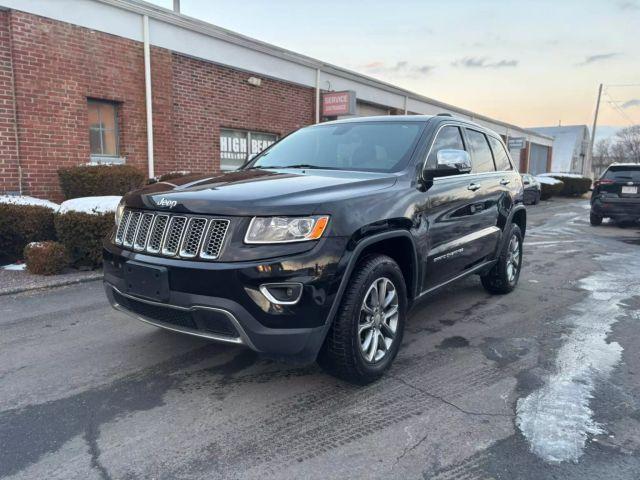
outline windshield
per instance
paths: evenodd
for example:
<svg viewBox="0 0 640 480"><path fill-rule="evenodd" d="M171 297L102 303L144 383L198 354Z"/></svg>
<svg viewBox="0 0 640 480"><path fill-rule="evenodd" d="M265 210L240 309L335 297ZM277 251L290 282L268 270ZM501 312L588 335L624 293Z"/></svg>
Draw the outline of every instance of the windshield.
<svg viewBox="0 0 640 480"><path fill-rule="evenodd" d="M630 166L613 166L609 168L603 177L604 179L619 180L633 181L637 182L640 181L640 164L638 167Z"/></svg>
<svg viewBox="0 0 640 480"><path fill-rule="evenodd" d="M296 131L273 146L248 164L245 168L319 168L345 170L356 170L386 172L394 172L405 168L423 125L421 122L364 122L362 123L347 123L306 128Z"/></svg>

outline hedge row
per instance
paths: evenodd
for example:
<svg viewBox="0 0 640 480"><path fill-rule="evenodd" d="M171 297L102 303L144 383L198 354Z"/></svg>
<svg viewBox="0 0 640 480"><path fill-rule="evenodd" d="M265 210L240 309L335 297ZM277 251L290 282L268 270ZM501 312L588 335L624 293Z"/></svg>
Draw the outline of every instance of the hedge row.
<svg viewBox="0 0 640 480"><path fill-rule="evenodd" d="M68 212L61 214L56 214L54 220L56 233L59 240L65 247L70 257L71 263L74 267L87 267L96 268L102 265L102 242L111 233L114 226L114 218L113 213L107 213L100 215L77 212Z"/></svg>
<svg viewBox="0 0 640 480"><path fill-rule="evenodd" d="M563 182L563 187L558 194L564 196L580 196L588 192L592 185L592 180L587 177L583 177L575 175L567 175L560 173L550 173L543 176L554 178Z"/></svg>
<svg viewBox="0 0 640 480"><path fill-rule="evenodd" d="M560 194L564 187L564 183L562 181L558 181L558 183L552 184L540 182L541 189L541 193L540 197L542 200L546 200L552 197Z"/></svg>
<svg viewBox="0 0 640 480"><path fill-rule="evenodd" d="M146 176L135 167L127 165L89 165L58 169L58 176L65 199L94 196L117 195L123 195L130 191L140 187L146 182Z"/></svg>
<svg viewBox="0 0 640 480"><path fill-rule="evenodd" d="M28 244L24 250L24 257L27 269L30 273L44 275L53 275L61 273L64 269L68 267L70 260L66 248L62 244L52 241L38 242Z"/></svg>
<svg viewBox="0 0 640 480"><path fill-rule="evenodd" d="M0 208L0 263L12 263L21 257L27 244L38 241L55 240L54 214L52 209L40 206L7 204L1 203Z"/></svg>
<svg viewBox="0 0 640 480"><path fill-rule="evenodd" d="M66 250L70 265L77 267L100 267L102 263L102 242L104 238L111 234L114 224L113 213L107 213L99 215L77 212L56 213L50 208L28 205L0 204L0 263L12 263L26 255L26 247L33 242L45 242L55 240L59 240ZM34 254L35 255L59 254L53 247L48 247L45 252Z"/></svg>

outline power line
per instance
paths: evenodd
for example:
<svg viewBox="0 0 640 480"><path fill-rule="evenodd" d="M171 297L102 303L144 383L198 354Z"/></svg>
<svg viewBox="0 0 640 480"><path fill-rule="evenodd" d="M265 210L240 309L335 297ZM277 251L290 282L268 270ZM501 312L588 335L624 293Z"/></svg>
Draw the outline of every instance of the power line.
<svg viewBox="0 0 640 480"><path fill-rule="evenodd" d="M637 127L637 125L634 120L630 118L624 110L617 101L612 98L607 89L606 87L604 90L604 94L608 97L609 101L606 103L609 103L614 109L617 112L624 118L632 125Z"/></svg>
<svg viewBox="0 0 640 480"><path fill-rule="evenodd" d="M607 88L612 87L616 88L617 87L640 87L640 83L636 83L634 84L606 84L605 87Z"/></svg>

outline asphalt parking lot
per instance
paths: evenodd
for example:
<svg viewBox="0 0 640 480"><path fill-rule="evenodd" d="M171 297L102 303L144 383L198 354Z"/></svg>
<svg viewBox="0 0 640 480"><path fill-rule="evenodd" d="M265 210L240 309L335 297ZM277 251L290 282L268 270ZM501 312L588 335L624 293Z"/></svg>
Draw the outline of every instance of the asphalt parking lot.
<svg viewBox="0 0 640 480"><path fill-rule="evenodd" d="M419 304L412 313L402 349L389 375L374 385L356 388L326 375L315 366L301 368L271 362L241 348L223 346L158 330L110 309L98 282L0 298L0 478L57 479L395 478L410 479L640 479L640 227L589 226L587 200L565 198L530 207L524 266L518 289L508 296L489 296L474 276Z"/></svg>

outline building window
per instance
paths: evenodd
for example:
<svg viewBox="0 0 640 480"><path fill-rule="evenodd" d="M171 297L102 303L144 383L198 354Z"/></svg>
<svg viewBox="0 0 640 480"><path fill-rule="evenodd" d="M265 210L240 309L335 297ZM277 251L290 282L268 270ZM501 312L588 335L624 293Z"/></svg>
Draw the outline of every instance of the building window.
<svg viewBox="0 0 640 480"><path fill-rule="evenodd" d="M117 104L111 102L95 100L88 100L88 110L90 141L91 161L101 162L119 158Z"/></svg>
<svg viewBox="0 0 640 480"><path fill-rule="evenodd" d="M277 141L277 135L268 133L228 129L222 129L220 135L220 158L221 170L234 170L238 168L250 159Z"/></svg>

